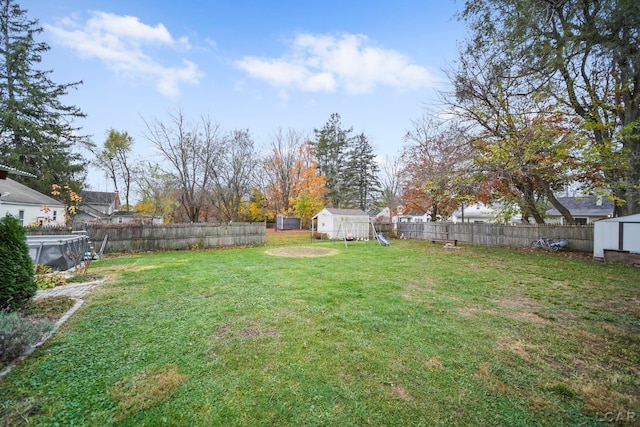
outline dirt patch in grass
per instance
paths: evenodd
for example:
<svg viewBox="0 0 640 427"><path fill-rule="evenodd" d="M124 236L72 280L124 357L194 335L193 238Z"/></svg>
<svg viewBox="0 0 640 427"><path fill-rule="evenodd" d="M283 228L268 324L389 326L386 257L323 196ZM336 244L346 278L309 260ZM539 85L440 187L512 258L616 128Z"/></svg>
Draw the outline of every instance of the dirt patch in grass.
<svg viewBox="0 0 640 427"><path fill-rule="evenodd" d="M484 314L497 315L498 311L485 309L479 307L471 306L464 306L466 307L461 307L457 309L458 315L463 318L472 318L480 314Z"/></svg>
<svg viewBox="0 0 640 427"><path fill-rule="evenodd" d="M278 335L277 330L266 330L258 326L252 325L247 326L235 332L229 325L222 325L219 329L215 331L211 338L216 338L226 340L230 340L234 338L238 338L245 340L266 337L274 337Z"/></svg>
<svg viewBox="0 0 640 427"><path fill-rule="evenodd" d="M330 256L338 254L340 252L336 249L320 247L297 246L295 247L288 247L271 249L264 252L272 256L289 257L313 257Z"/></svg>
<svg viewBox="0 0 640 427"><path fill-rule="evenodd" d="M508 311L507 315L515 319L538 324L545 324L550 322L550 320L540 315L544 311L544 307L537 301L531 298L523 297L518 298L502 298L499 302L500 305Z"/></svg>
<svg viewBox="0 0 640 427"><path fill-rule="evenodd" d="M429 370L439 370L444 368L444 364L443 363L438 356L433 358L431 358L425 362L426 365Z"/></svg>
<svg viewBox="0 0 640 427"><path fill-rule="evenodd" d="M528 348L527 344L523 341L519 339L515 340L511 339L502 340L497 342L497 348L504 350L510 351L518 356L522 359L526 360L530 360L533 358L531 353L532 349Z"/></svg>
<svg viewBox="0 0 640 427"><path fill-rule="evenodd" d="M64 296L56 296L58 297L44 298L30 301L26 306L21 309L20 313L24 316L34 320L40 318L44 318L50 321L55 322L67 312L75 303L71 298Z"/></svg>
<svg viewBox="0 0 640 427"><path fill-rule="evenodd" d="M17 401L10 401L0 404L0 427L10 426L14 427L19 426L28 425L31 417L41 412L40 404L38 399L30 397L28 398L24 398Z"/></svg>
<svg viewBox="0 0 640 427"><path fill-rule="evenodd" d="M404 298L411 300L420 300L425 298L426 294L433 294L434 292L433 287L435 281L431 278L426 276L419 279L411 280L404 282L399 284L404 288L405 292L403 294Z"/></svg>
<svg viewBox="0 0 640 427"><path fill-rule="evenodd" d="M403 400L412 400L411 396L404 387L400 384L396 383L392 384L393 395Z"/></svg>
<svg viewBox="0 0 640 427"><path fill-rule="evenodd" d="M149 408L159 403L169 400L175 393L180 385L187 381L187 377L179 372L175 366L169 365L149 372L145 372L119 381L109 389L109 395L118 403L118 412L117 417L119 422L128 416Z"/></svg>

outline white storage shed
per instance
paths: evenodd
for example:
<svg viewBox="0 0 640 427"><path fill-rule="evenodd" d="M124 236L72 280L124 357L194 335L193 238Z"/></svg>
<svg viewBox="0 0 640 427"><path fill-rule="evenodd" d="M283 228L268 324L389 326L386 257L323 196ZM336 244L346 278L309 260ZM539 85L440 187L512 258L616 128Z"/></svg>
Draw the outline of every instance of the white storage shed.
<svg viewBox="0 0 640 427"><path fill-rule="evenodd" d="M607 219L594 222L594 250L593 255L595 259L608 260L608 259L625 262L634 262L633 259L640 259L640 214Z"/></svg>
<svg viewBox="0 0 640 427"><path fill-rule="evenodd" d="M353 239L368 239L370 232L370 220L367 213L359 209L349 209L325 208L313 217L312 227L316 227L317 232L325 235L330 239L343 239L350 235Z"/></svg>

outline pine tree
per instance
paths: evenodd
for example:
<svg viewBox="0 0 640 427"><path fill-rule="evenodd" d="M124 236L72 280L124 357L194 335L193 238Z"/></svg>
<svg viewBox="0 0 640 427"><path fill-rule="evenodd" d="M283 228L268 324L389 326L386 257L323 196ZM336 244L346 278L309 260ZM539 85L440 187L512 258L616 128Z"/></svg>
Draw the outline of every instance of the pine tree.
<svg viewBox="0 0 640 427"><path fill-rule="evenodd" d="M316 139L312 143L313 153L316 159L319 173L326 177L326 183L328 202L329 207L344 208L349 207L353 199L352 188L348 180L348 155L350 147L351 139L349 135L352 131L352 128L343 130L339 114L333 113L328 121L322 129L314 129Z"/></svg>
<svg viewBox="0 0 640 427"><path fill-rule="evenodd" d="M348 177L347 181L350 185L354 198L353 202L358 209L366 210L373 205L376 197L380 192L381 185L378 176L380 169L375 159L373 148L365 134L361 133L352 139L351 149L349 152L349 156L347 172Z"/></svg>
<svg viewBox="0 0 640 427"><path fill-rule="evenodd" d="M1 162L33 174L38 178L24 177L15 178L40 192L49 193L52 184L70 184L76 188L83 177L86 163L81 154L71 149L77 144L89 144L88 139L78 133L79 128L71 126L72 120L86 116L77 107L64 105L60 100L71 89L82 83L56 84L50 78L52 71L42 71L35 68L42 61L42 55L50 49L46 43L36 41L36 37L43 31L36 20L28 18L26 11L13 0L0 0L0 152L4 154Z"/></svg>

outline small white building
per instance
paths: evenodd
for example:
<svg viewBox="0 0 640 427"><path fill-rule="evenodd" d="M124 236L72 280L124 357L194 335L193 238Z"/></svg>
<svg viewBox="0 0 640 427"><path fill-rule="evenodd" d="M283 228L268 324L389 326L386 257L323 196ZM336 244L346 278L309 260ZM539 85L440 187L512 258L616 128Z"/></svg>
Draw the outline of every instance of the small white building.
<svg viewBox="0 0 640 427"><path fill-rule="evenodd" d="M317 232L325 235L330 239L342 239L350 236L356 239L364 239L369 238L370 226L370 221L367 213L359 209L349 209L325 208L313 217L312 226L312 232Z"/></svg>
<svg viewBox="0 0 640 427"><path fill-rule="evenodd" d="M594 258L607 261L611 260L632 263L640 263L640 214L626 216L594 221L594 250L593 254Z"/></svg>
<svg viewBox="0 0 640 427"><path fill-rule="evenodd" d="M23 226L42 226L47 227L60 226L64 226L66 222L66 205L55 199L30 188L9 178L4 179L0 179L0 217L10 215L16 218L21 222Z"/></svg>

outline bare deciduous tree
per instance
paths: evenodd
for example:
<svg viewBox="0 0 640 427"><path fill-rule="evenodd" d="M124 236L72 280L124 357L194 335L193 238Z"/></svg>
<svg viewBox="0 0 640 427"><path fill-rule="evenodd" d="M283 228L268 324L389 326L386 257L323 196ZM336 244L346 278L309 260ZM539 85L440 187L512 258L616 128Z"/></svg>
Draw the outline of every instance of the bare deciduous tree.
<svg viewBox="0 0 640 427"><path fill-rule="evenodd" d="M166 123L156 119L150 122L145 120L147 131L145 138L154 145L168 165L164 167L165 171L173 175L179 187L180 201L190 222L199 222L201 210L207 201L208 194L204 190L209 188L213 173L220 170L220 160L223 153L219 126L206 116L201 117L200 121L196 123L187 122L181 110L169 114L169 119Z"/></svg>
<svg viewBox="0 0 640 427"><path fill-rule="evenodd" d="M285 131L278 129L272 136L270 151L262 160L266 182L264 192L268 199L270 208L276 213L288 213L290 209L290 203L293 197L297 196L296 190L300 185L303 173L304 163L304 149L307 139L305 135L291 128Z"/></svg>
<svg viewBox="0 0 640 427"><path fill-rule="evenodd" d="M248 203L255 185L259 161L254 146L254 142L248 130L235 130L221 138L215 161L208 162L208 171L211 181L208 186L214 205L220 214L223 221L236 221L245 219L248 215Z"/></svg>

